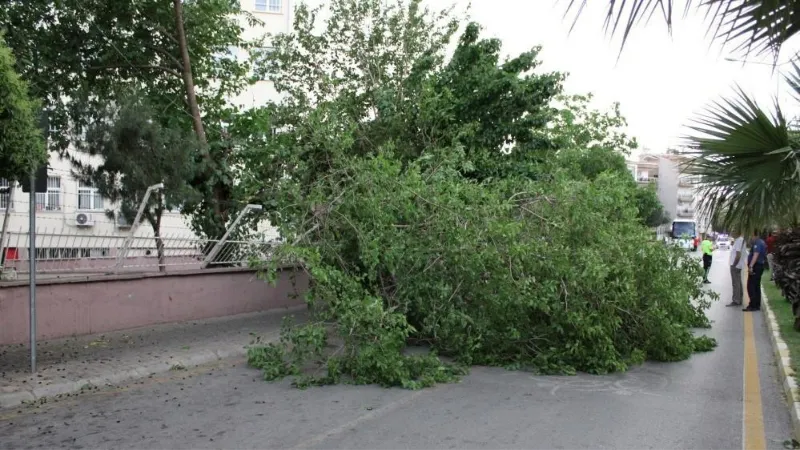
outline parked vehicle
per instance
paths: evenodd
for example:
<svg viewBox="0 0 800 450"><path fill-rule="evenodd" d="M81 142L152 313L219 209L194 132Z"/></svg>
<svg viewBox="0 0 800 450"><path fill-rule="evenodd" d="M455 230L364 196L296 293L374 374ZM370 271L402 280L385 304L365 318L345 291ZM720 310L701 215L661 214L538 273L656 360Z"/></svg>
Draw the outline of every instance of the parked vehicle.
<svg viewBox="0 0 800 450"><path fill-rule="evenodd" d="M716 248L722 250L731 250L731 240L729 235L725 234L718 234L715 244Z"/></svg>
<svg viewBox="0 0 800 450"><path fill-rule="evenodd" d="M688 251L697 251L699 244L698 239L697 226L696 222L693 220L673 220L671 227L670 237L673 243Z"/></svg>

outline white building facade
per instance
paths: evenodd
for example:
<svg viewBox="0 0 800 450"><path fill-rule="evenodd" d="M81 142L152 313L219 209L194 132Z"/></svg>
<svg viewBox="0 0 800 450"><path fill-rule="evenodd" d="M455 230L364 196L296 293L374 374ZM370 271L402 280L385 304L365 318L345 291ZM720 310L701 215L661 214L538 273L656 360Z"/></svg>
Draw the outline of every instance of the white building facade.
<svg viewBox="0 0 800 450"><path fill-rule="evenodd" d="M108 217L107 211L116 211L116 206L98 194L97 190L72 176L70 162L52 154L49 163L47 193L36 193L36 212L37 230L55 235L98 236L120 236L129 234L131 226L118 217ZM292 0L241 0L241 9L250 12L263 22L263 26L251 27L245 19L241 21L246 39L268 34L275 34L289 31L291 27ZM0 179L0 223L6 231L6 240L1 246L12 246L8 239L8 234L27 232L29 227L30 198L28 193L23 192L19 185L11 187L8 180ZM257 107L277 98L277 94L270 82L262 79L237 96L230 99L231 103L246 108ZM162 221L162 234L194 236L188 226L185 218L177 211L165 212ZM87 162L98 165L100 161L84 154L77 154ZM145 222L141 227L149 227Z"/></svg>
<svg viewBox="0 0 800 450"><path fill-rule="evenodd" d="M628 166L637 182L642 187L655 186L660 201L671 220L693 220L697 222L699 232L705 232L710 231L710 222L699 213L698 207L699 201L697 189L698 181L694 176L682 172L681 165L683 159L680 155L670 154L643 154L636 160L628 161Z"/></svg>

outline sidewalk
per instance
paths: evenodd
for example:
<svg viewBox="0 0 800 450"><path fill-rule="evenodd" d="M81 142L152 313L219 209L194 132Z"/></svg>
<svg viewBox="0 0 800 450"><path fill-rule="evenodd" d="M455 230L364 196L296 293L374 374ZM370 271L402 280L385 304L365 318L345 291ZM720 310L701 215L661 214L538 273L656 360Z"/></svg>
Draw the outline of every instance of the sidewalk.
<svg viewBox="0 0 800 450"><path fill-rule="evenodd" d="M37 375L30 374L30 352L27 344L0 347L0 409L74 393L161 373L209 363L221 359L246 355L246 348L258 335L263 340L278 339L282 317L293 314L298 321L304 320L307 312L306 306L292 308L213 319L152 326L117 332L40 342L37 346Z"/></svg>

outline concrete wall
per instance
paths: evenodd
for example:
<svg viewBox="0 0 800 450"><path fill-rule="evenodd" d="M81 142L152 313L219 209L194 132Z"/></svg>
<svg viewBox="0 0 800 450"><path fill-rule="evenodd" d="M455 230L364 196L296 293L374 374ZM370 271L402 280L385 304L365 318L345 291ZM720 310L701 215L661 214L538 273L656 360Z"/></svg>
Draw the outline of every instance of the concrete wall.
<svg viewBox="0 0 800 450"><path fill-rule="evenodd" d="M106 332L170 322L210 318L303 305L303 297L295 298L294 292L304 293L308 287L308 279L304 272L291 269L282 270L275 288L258 279L253 269L215 269L169 274L136 274L93 277L65 280L44 280L38 283L36 294L37 334L39 339L52 339L70 336ZM0 284L0 345L24 343L29 340L29 290L26 281Z"/></svg>

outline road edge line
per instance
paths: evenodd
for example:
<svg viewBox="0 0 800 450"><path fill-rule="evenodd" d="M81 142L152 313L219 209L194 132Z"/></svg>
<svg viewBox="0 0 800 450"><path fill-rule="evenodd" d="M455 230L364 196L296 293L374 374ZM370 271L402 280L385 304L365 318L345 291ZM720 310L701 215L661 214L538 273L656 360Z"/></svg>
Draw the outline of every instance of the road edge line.
<svg viewBox="0 0 800 450"><path fill-rule="evenodd" d="M800 442L800 394L796 380L794 378L795 373L791 366L791 357L787 345L781 336L779 327L775 315L770 306L770 301L765 290L761 286L762 294L762 302L764 317L770 337L770 342L773 348L773 352L779 375L779 381L781 384L789 407L792 426L792 435L795 440Z"/></svg>

